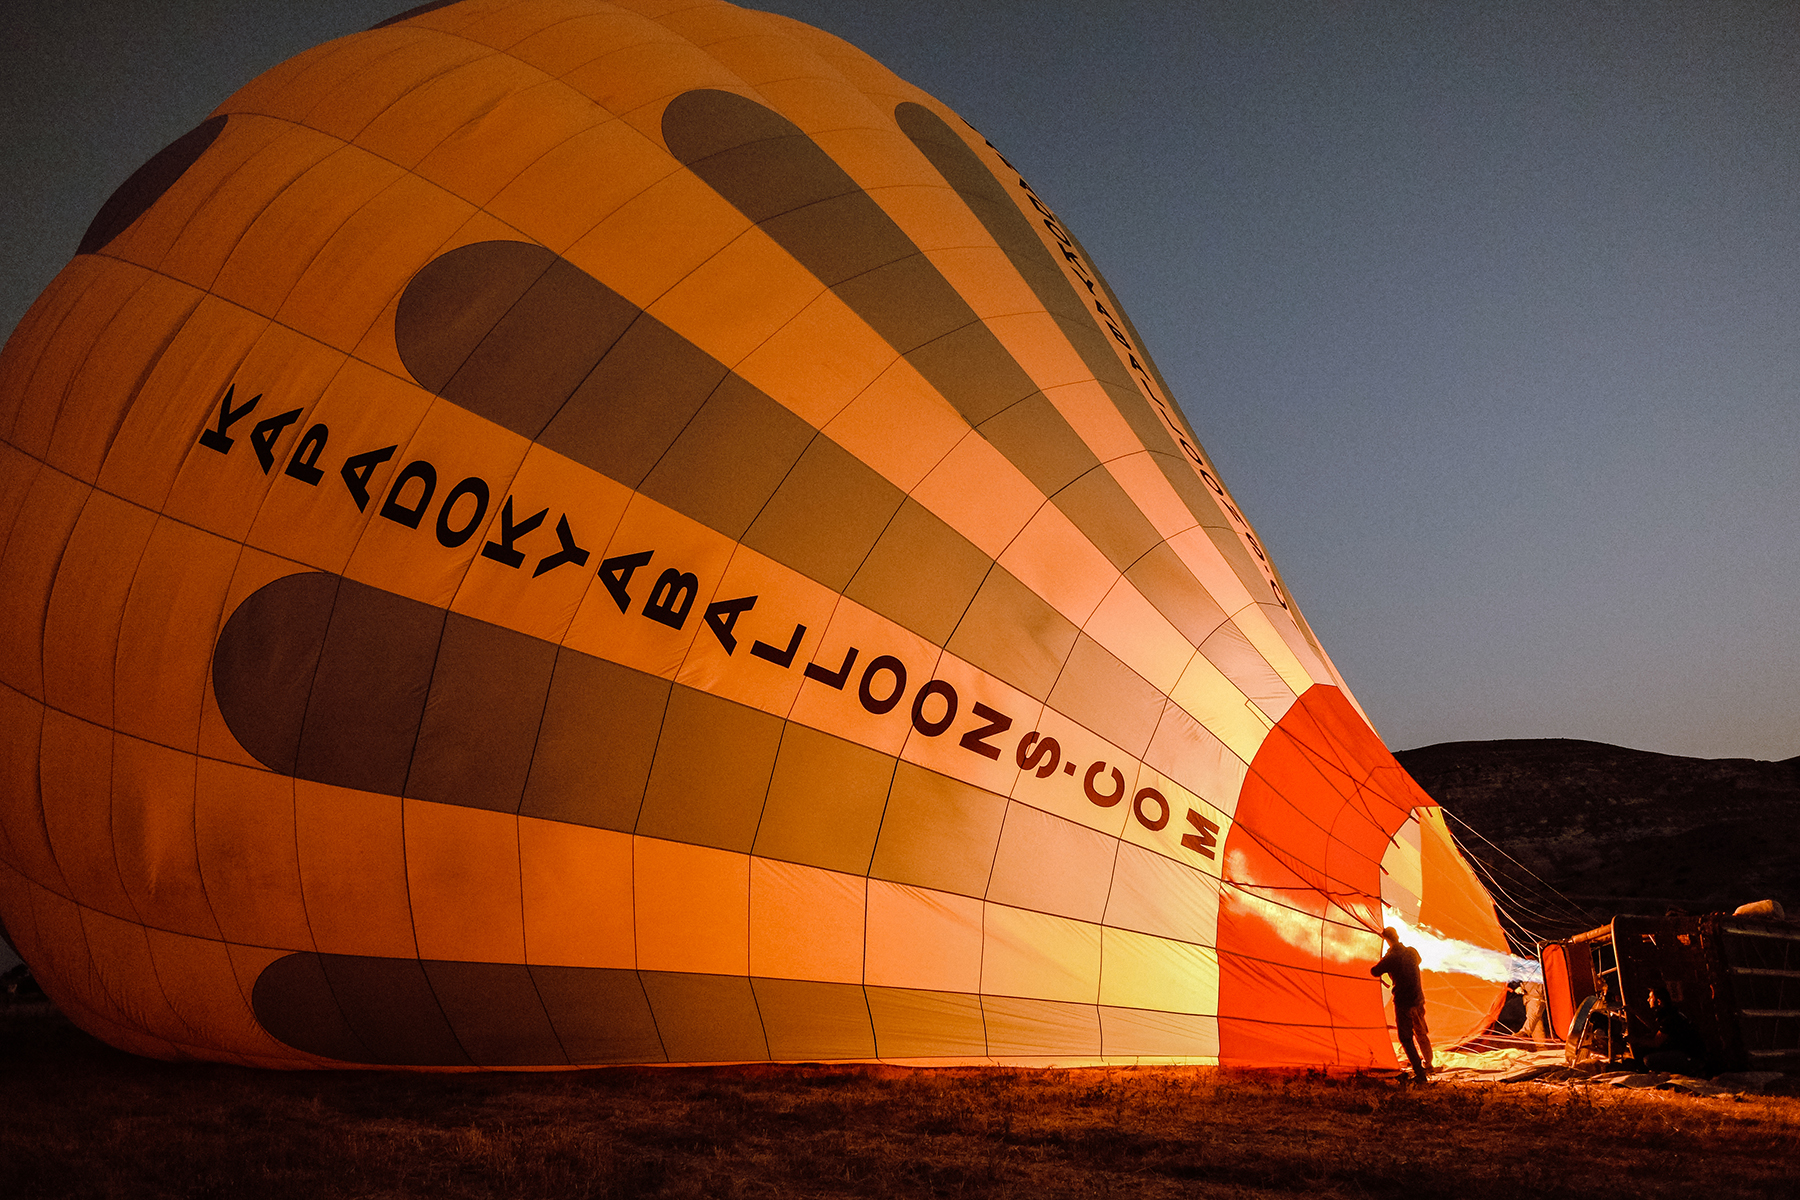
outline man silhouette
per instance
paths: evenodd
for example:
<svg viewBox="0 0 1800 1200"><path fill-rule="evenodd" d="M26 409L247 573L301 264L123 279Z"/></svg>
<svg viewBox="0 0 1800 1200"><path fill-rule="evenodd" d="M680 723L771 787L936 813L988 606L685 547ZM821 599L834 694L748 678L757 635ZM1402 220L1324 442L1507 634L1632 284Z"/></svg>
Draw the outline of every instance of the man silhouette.
<svg viewBox="0 0 1800 1200"><path fill-rule="evenodd" d="M1396 1029L1402 1046L1412 1067L1415 1081L1424 1083L1433 1064L1426 1022L1418 952L1402 944L1395 928L1387 927L1381 932L1389 947L1387 954L1370 969L1373 976L1387 975L1391 983Z"/></svg>

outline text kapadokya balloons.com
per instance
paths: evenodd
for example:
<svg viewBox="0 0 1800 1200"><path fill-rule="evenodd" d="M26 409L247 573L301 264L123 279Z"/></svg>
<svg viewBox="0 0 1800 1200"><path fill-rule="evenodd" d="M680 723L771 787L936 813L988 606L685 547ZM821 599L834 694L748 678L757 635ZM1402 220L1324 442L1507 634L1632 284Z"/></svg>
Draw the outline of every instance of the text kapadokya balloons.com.
<svg viewBox="0 0 1800 1200"><path fill-rule="evenodd" d="M1394 1062L1373 932L1393 921L1503 951L1493 906L1451 843L1439 811L1396 765L1356 708L1082 247L1007 161L946 107L829 34L722 3L473 0L423 9L295 57L252 82L122 185L6 346L0 374L0 921L56 1002L83 1027L127 1050L278 1066L450 1067L755 1060ZM1448 969L1427 974L1431 1022L1441 1042L1483 1027L1502 985Z"/></svg>

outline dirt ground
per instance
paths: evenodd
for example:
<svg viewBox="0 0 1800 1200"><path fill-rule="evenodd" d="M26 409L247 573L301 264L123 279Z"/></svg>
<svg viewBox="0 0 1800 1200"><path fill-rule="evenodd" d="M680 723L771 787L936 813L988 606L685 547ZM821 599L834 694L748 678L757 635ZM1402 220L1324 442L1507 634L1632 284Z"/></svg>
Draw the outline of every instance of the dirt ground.
<svg viewBox="0 0 1800 1200"><path fill-rule="evenodd" d="M1790 1095L1704 1098L1589 1086L1439 1082L1418 1086L1366 1075L1171 1067L1050 1071L801 1066L606 1069L558 1074L279 1073L135 1059L90 1039L48 1008L0 1012L0 1195L36 1197L570 1197L1368 1197L1800 1197L1800 1098Z"/></svg>

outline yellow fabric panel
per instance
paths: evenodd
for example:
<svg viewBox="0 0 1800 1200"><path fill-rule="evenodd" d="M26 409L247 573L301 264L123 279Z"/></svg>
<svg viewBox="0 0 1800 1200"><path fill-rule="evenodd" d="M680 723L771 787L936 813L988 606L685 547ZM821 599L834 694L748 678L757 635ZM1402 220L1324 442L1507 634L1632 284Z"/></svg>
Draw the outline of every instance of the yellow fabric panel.
<svg viewBox="0 0 1800 1200"><path fill-rule="evenodd" d="M1043 496L1016 467L982 437L970 431L913 491L911 496L992 557L999 558L1045 503Z"/></svg>
<svg viewBox="0 0 1800 1200"><path fill-rule="evenodd" d="M389 300L400 293L420 263L429 259L472 215L471 205L412 175L403 174L366 199L318 248L286 293L276 294L277 308L271 310L280 322L346 353L354 349L375 324Z"/></svg>
<svg viewBox="0 0 1800 1200"><path fill-rule="evenodd" d="M1216 951L1209 947L1178 942L1130 931L1108 928L1102 932L1103 950L1100 996L1101 1005L1191 1013L1217 1013L1219 972Z"/></svg>
<svg viewBox="0 0 1800 1200"><path fill-rule="evenodd" d="M414 456L406 453L434 402L418 387L356 361L305 357L301 347L290 362L277 352L268 358L268 385L280 389L262 402L279 413L283 404L307 404L322 383L325 388L278 445L279 460L287 462L306 427L324 422L330 430L330 445L372 449L393 445L400 448L368 480L369 506L360 512L344 492L341 480L330 473L318 488L309 487L277 469L263 482L253 453L233 451L225 468L210 467L223 511L234 502L231 481L240 481L234 506L248 506L254 519L246 539L260 549L327 571L345 572L362 530L380 521L379 515L390 481ZM214 453L198 447L190 452L189 470L202 475L210 469L199 456ZM340 361L342 366L326 380L325 364ZM459 476L439 482L440 493L447 492ZM244 374L247 386L258 376L251 376L248 362Z"/></svg>
<svg viewBox="0 0 1800 1200"><path fill-rule="evenodd" d="M1253 601L1250 591L1221 553L1204 527L1196 527L1168 539L1169 544L1215 603L1228 614L1235 613Z"/></svg>
<svg viewBox="0 0 1800 1200"><path fill-rule="evenodd" d="M459 193L479 203L515 171L511 163L490 164L484 172L479 154L465 153L467 145L451 143L450 139L484 139L484 135L512 133L521 152L527 150L533 137L555 137L560 107L566 112L586 112L601 117L583 98L509 55L495 54L461 63L406 93L376 117L357 135L357 144L427 178L437 178L422 168L422 160L440 149L457 158L468 168L472 191ZM543 95L529 96L543 123L529 133L515 120L507 122L508 109L516 113L521 100L538 88Z"/></svg>
<svg viewBox="0 0 1800 1200"><path fill-rule="evenodd" d="M1084 631L1165 694L1173 691L1194 653L1193 645L1126 579L1121 577L1095 610Z"/></svg>
<svg viewBox="0 0 1800 1200"><path fill-rule="evenodd" d="M1178 707L1171 706L1165 712L1145 758L1165 775L1180 779L1226 818L1232 818L1249 765L1215 735Z"/></svg>
<svg viewBox="0 0 1800 1200"><path fill-rule="evenodd" d="M401 799L296 779L295 784L295 839L308 922L319 953L396 957L418 956L407 887Z"/></svg>
<svg viewBox="0 0 1800 1200"><path fill-rule="evenodd" d="M546 524L538 529L533 547L555 547L554 522L566 517L583 547L591 551L585 568L562 566L535 577L529 569L513 569L479 554L471 563L451 607L455 611L560 644L584 601L594 590L602 593L595 600L611 600L595 574L601 548L612 538L631 495L630 490L554 452L533 443L505 493L496 486L489 512L498 514L510 493L518 521L547 508ZM490 515L482 541L497 537L499 516Z"/></svg>
<svg viewBox="0 0 1800 1200"><path fill-rule="evenodd" d="M346 146L324 157L268 200L224 261L209 290L216 296L263 314L275 313L322 248L358 210L404 175L402 168L360 147Z"/></svg>
<svg viewBox="0 0 1800 1200"><path fill-rule="evenodd" d="M347 142L356 140L365 129L418 88L469 62L494 55L492 51L478 44L436 36L402 26L372 31L366 41L382 44L378 56L368 58L357 75L357 86L337 86L321 94L319 102L304 109L304 124Z"/></svg>
<svg viewBox="0 0 1800 1200"><path fill-rule="evenodd" d="M9 866L37 885L66 893L72 890L51 849L39 791L40 741L45 713L42 704L9 686L0 684L0 727L11 735L0 740L0 839L7 849L0 857L0 866Z"/></svg>
<svg viewBox="0 0 1800 1200"><path fill-rule="evenodd" d="M202 758L197 761L192 832L199 878L223 937L228 941L297 950L312 949L295 840L295 783L290 777Z"/></svg>
<svg viewBox="0 0 1800 1200"><path fill-rule="evenodd" d="M79 912L81 928L91 954L93 975L100 989L127 1021L155 1037L185 1048L205 1044L203 1027L185 1021L171 1004L150 949L149 930L134 920L119 918L84 907Z"/></svg>
<svg viewBox="0 0 1800 1200"><path fill-rule="evenodd" d="M195 750L203 693L209 685L210 648L221 624L222 604L239 548L234 544L163 517L146 545L124 612L114 687L115 729L189 751Z"/></svg>
<svg viewBox="0 0 1800 1200"><path fill-rule="evenodd" d="M110 807L113 737L108 730L52 710L45 711L40 744L41 803L46 834L74 899L85 906L126 919L137 917L123 884L115 856Z"/></svg>
<svg viewBox="0 0 1800 1200"><path fill-rule="evenodd" d="M917 373L904 359L899 359L820 426L828 436L902 490L911 492L969 433L967 424ZM825 331L805 327L805 317L824 306L811 306L790 328L800 325L801 333L814 338ZM798 350L800 339L787 349L794 360L809 357ZM790 384L770 393L780 400L795 390ZM753 354L752 362L763 356L769 345L779 344L779 336ZM906 429L905 438L894 437L895 429Z"/></svg>
<svg viewBox="0 0 1800 1200"><path fill-rule="evenodd" d="M912 694L915 677L921 684L931 676L918 674L938 657L937 648L923 638L854 603L840 602L813 656L826 670L838 670L853 646L861 653L841 692L813 679L805 680L788 718L890 755L899 756L913 728L907 720L897 717L899 709L885 715L868 712L858 701L858 682L878 652L897 656L908 668L908 697ZM884 672L877 686L891 687L892 677Z"/></svg>
<svg viewBox="0 0 1800 1200"><path fill-rule="evenodd" d="M384 57L400 46L422 42L431 35L405 25L367 31L369 36L339 39L324 43L264 73L229 98L214 111L226 113L262 113L296 123L328 97L348 89L351 81L369 72Z"/></svg>
<svg viewBox="0 0 1800 1200"><path fill-rule="evenodd" d="M220 938L221 934L200 874L195 837L195 756L118 734L113 739L111 835L120 876L137 919L146 925L203 938Z"/></svg>
<svg viewBox="0 0 1800 1200"><path fill-rule="evenodd" d="M575 68L595 61L618 50L648 41L676 41L676 35L639 15L614 8L596 13L591 12L534 32L508 47L508 53L554 77L561 77Z"/></svg>
<svg viewBox="0 0 1800 1200"><path fill-rule="evenodd" d="M919 990L893 989L871 986L864 989L876 1033L877 1051L884 1061L916 1062L920 1065L950 1065L957 1062L985 1062L986 1038L981 1001L977 996Z"/></svg>
<svg viewBox="0 0 1800 1200"><path fill-rule="evenodd" d="M1223 742L1245 763L1252 761L1270 726L1252 712L1248 698L1202 655L1195 655L1189 662L1181 680L1170 694L1171 699Z"/></svg>
<svg viewBox="0 0 1800 1200"><path fill-rule="evenodd" d="M113 670L118 651L120 617L135 569L157 519L153 513L98 491L92 494L70 536L49 599L43 630L44 644L52 650L45 663L44 693L49 704L86 720L109 726L113 716Z"/></svg>
<svg viewBox="0 0 1800 1200"><path fill-rule="evenodd" d="M750 652L756 638L785 651L797 626L805 625L806 632L795 651L794 664L811 661L839 600L838 594L759 553L740 547L733 554L716 588L717 599L756 596L756 607L744 613L734 627L739 644L729 655L715 635L697 637L677 676L677 681L776 715L787 714L804 679L802 667L784 670ZM715 596L697 598L696 605L702 607Z"/></svg>
<svg viewBox="0 0 1800 1200"><path fill-rule="evenodd" d="M1038 306L1028 287L991 240L977 217L919 157L915 148L896 133L878 138L865 132L859 140L822 134L817 141L852 160L835 159L849 172L860 166L864 188L957 291L979 318L986 319L997 335L993 321ZM1015 353L1022 365L1031 361ZM1002 344L1012 347L1002 335Z"/></svg>
<svg viewBox="0 0 1800 1200"><path fill-rule="evenodd" d="M1015 802L1008 806L986 899L999 904L1040 911L1097 923L1105 910L1117 843L1115 839Z"/></svg>
<svg viewBox="0 0 1800 1200"><path fill-rule="evenodd" d="M92 280L57 326L36 364L7 440L38 460L47 458L52 436L66 395L91 355L94 344L135 295L154 278L137 268L119 263Z"/></svg>
<svg viewBox="0 0 1800 1200"><path fill-rule="evenodd" d="M879 201L893 188L938 190L938 205L953 204L943 196L943 179L906 138L889 124L893 106L879 97L872 99L840 84L835 78L797 78L757 90L779 108L775 94L792 94L801 100L801 111L795 120L855 181ZM929 222L915 230L903 218L916 209L889 213L922 248L939 248L966 244L960 240L939 243L930 239L931 229L966 230L979 246L990 240L952 214L948 224Z"/></svg>
<svg viewBox="0 0 1800 1200"><path fill-rule="evenodd" d="M1044 504L997 560L1077 626L1083 626L1120 575L1107 559L1054 505Z"/></svg>
<svg viewBox="0 0 1800 1200"><path fill-rule="evenodd" d="M1315 681L1276 630L1267 609L1262 604L1253 604L1233 615L1232 622L1256 648L1297 695L1305 692Z"/></svg>
<svg viewBox="0 0 1800 1200"><path fill-rule="evenodd" d="M627 968L637 966L632 893L633 868L631 835L521 816L518 826L527 962L584 967Z"/></svg>
<svg viewBox="0 0 1800 1200"><path fill-rule="evenodd" d="M1102 462L1144 452L1142 440L1064 337L1062 330L1048 314L1019 314L998 323L997 332L1007 333L1020 344L1020 353L1029 353L1034 364L1040 360L1054 361L1061 369L1056 373L1075 377L1045 386L1046 396ZM1065 349L1057 359L1032 344L1033 340L1049 346L1059 344Z"/></svg>
<svg viewBox="0 0 1800 1200"><path fill-rule="evenodd" d="M1218 873L1218 859L1208 859L1183 847L1182 837L1195 832L1186 815L1190 809L1219 827L1216 839L1222 847L1230 822L1229 808L1237 793L1236 786L1224 793L1230 798L1215 802L1147 763L1131 782L1126 806L1132 810L1132 819L1125 821L1121 838L1127 843L1188 865L1204 873ZM1228 779L1241 786L1242 771L1226 773L1204 773L1192 780L1201 789ZM1154 789L1163 796L1167 810L1152 797L1145 797L1140 805L1137 798L1145 787ZM1167 822L1162 829L1152 830L1147 823L1158 822L1166 810ZM1136 815L1141 806L1144 816ZM1239 761L1227 754L1229 761Z"/></svg>
<svg viewBox="0 0 1800 1200"><path fill-rule="evenodd" d="M591 61L564 74L564 81L616 115L625 117L647 132L655 131L663 102L681 92L696 88L738 89L744 86L739 78L702 51L683 41L647 43ZM630 54L630 68L622 69L613 59Z"/></svg>
<svg viewBox="0 0 1800 1200"><path fill-rule="evenodd" d="M709 48L713 42L732 41L767 32L761 13L728 5L707 5L668 6L656 14L659 23L697 46Z"/></svg>
<svg viewBox="0 0 1800 1200"><path fill-rule="evenodd" d="M931 991L975 993L981 989L983 902L967 897L873 879L868 884L867 944L864 982L872 987L916 988Z"/></svg>
<svg viewBox="0 0 1800 1200"><path fill-rule="evenodd" d="M575 33L569 23L580 21L592 13L593 5L573 0L524 0L520 2L467 6L445 25L459 37L518 54L516 43L549 28L565 41Z"/></svg>
<svg viewBox="0 0 1800 1200"><path fill-rule="evenodd" d="M1165 476L1155 457L1147 451L1140 450L1106 460L1107 468L1133 502L1149 520L1163 538L1168 539L1192 528L1195 523L1193 516Z"/></svg>
<svg viewBox="0 0 1800 1200"><path fill-rule="evenodd" d="M749 974L760 977L862 983L867 878L753 856L750 861Z"/></svg>
<svg viewBox="0 0 1800 1200"><path fill-rule="evenodd" d="M164 485L145 468L144 460L179 463L161 507L165 515L238 542L249 536L260 507L281 481L290 455L283 452L269 474L262 471L246 428L255 419L298 406L316 416L315 404L345 365L344 355L324 350L317 342L288 328L250 316L232 305L210 313L210 300L201 306L205 325L224 328L214 344L185 346L201 338L182 339L175 348L186 360L183 372L171 372L168 385L159 387L155 406L142 394L137 407L145 409L145 421L129 420L108 476L139 475L144 480L136 490L147 492ZM196 427L216 427L228 388L234 410L260 395L257 407L233 425L233 450L223 457L200 443ZM278 448L287 452L311 422L302 417ZM203 413L195 399L212 401ZM333 425L334 438L348 431ZM188 328L200 330L203 321L194 321Z"/></svg>
<svg viewBox="0 0 1800 1200"><path fill-rule="evenodd" d="M1121 845L1118 851L1104 918L1106 926L1204 945L1216 944L1220 886L1217 877L1137 845ZM1226 840L1222 830L1218 837L1221 848Z"/></svg>
<svg viewBox="0 0 1800 1200"><path fill-rule="evenodd" d="M407 799L402 810L408 886L419 953L421 958L481 962L522 962L525 954L518 820L513 814Z"/></svg>
<svg viewBox="0 0 1800 1200"><path fill-rule="evenodd" d="M638 966L645 970L691 972L725 975L748 974L749 855L640 837L634 839L634 867Z"/></svg>
<svg viewBox="0 0 1800 1200"><path fill-rule="evenodd" d="M269 199L324 160L344 149L341 140L310 129L289 127L257 151L207 195L188 222L182 225L166 252L154 264L159 272L202 289L208 289L249 228L269 204Z"/></svg>
<svg viewBox="0 0 1800 1200"><path fill-rule="evenodd" d="M266 1055L288 1057L293 1052L269 1036L256 1022L225 945L219 941L190 936L149 926L144 930L157 978L171 1009L186 1027L195 1031L194 1043L201 1047L221 1045L233 1048L230 1057L242 1061L242 1053L248 1050Z"/></svg>
<svg viewBox="0 0 1800 1200"><path fill-rule="evenodd" d="M450 132L415 168L417 174L476 204L485 204L535 162L571 138L612 118L560 82L544 79L534 71L529 72L537 81L500 101ZM491 60L507 64L507 71L522 78L529 69L513 58Z"/></svg>
<svg viewBox="0 0 1800 1200"><path fill-rule="evenodd" d="M141 282L143 273L127 268L115 271L109 261L81 255L64 268L28 309L0 351L0 439L0 454L18 453L13 444L26 445L14 429L21 410L34 395L30 387L31 379L53 355L49 352L69 314L88 301L90 291L108 277L122 282L131 277ZM54 418L54 409L42 418L43 432L38 441L42 443ZM8 485L14 478L9 471L3 478ZM9 516L0 527L11 526Z"/></svg>
<svg viewBox="0 0 1800 1200"><path fill-rule="evenodd" d="M1098 390L1091 382L1093 375L1053 317L1043 311L1015 313L988 319L988 327L1021 364L1026 364L1034 380L1070 422L1074 429L1102 460L1141 449L1142 444L1113 404L1081 404L1082 385Z"/></svg>
<svg viewBox="0 0 1800 1200"><path fill-rule="evenodd" d="M1018 996L1090 1004L1097 998L1101 968L1101 938L1099 925L990 903L985 908L981 991L986 995Z"/></svg>
<svg viewBox="0 0 1800 1200"><path fill-rule="evenodd" d="M565 258L639 306L648 309L657 299L750 227L747 219L689 171L672 170L627 198L562 253ZM704 348L712 349L692 331L677 329Z"/></svg>
<svg viewBox="0 0 1800 1200"><path fill-rule="evenodd" d="M160 280L146 287L141 295L159 294L159 312L146 314L143 339L123 361L139 369L130 372L136 395L119 398L131 404L122 421L103 431L95 429L96 451L105 453L104 465L94 459L101 488L152 509L160 509L167 500L185 456L195 453L215 454L195 449L198 432L213 414L204 410L223 392L230 378L221 376L253 349L269 325L264 319L170 281ZM239 457L254 457L247 444Z"/></svg>
<svg viewBox="0 0 1800 1200"><path fill-rule="evenodd" d="M1093 1061L1101 1052L1100 1029L1096 1007L1090 1003L1073 1003L1023 997L983 996L982 1000L990 1053L997 1064L1036 1067L1071 1066Z"/></svg>
<svg viewBox="0 0 1800 1200"><path fill-rule="evenodd" d="M996 760L970 753L960 742L960 734L976 720L971 704L980 702L1027 723L1041 706L1032 698L950 654L944 653L927 673L921 660L916 677L909 675L908 701L929 679L940 679L951 685L958 694L957 716L949 732L930 738L909 724L904 725L906 738L899 755L906 761L1004 795L1011 790L1019 772L1013 754L1003 751ZM941 698L930 701L925 713L927 719L943 719ZM1007 748L1027 726L1019 726L1019 732L1009 730L992 744Z"/></svg>
<svg viewBox="0 0 1800 1200"><path fill-rule="evenodd" d="M223 187L252 207L232 210L233 227L241 232L244 222L253 219L269 192L256 193L254 184L240 177L247 165L253 173L270 159L262 157L272 145L293 135L291 124L254 115L232 116L212 146L169 189L154 206L104 247L105 258L119 259L168 273L179 270L179 260L172 260L169 253L188 232L188 226L203 210L217 216L221 210L209 209ZM316 152L307 164L329 152L330 144L317 141L310 133L297 144L314 146ZM192 278L187 281L204 286L217 262L209 260L205 278Z"/></svg>
<svg viewBox="0 0 1800 1200"><path fill-rule="evenodd" d="M1216 1017L1210 1014L1170 1013L1103 1007L1099 1010L1103 1045L1109 1058L1118 1056L1196 1065L1216 1065L1219 1042Z"/></svg>
<svg viewBox="0 0 1800 1200"><path fill-rule="evenodd" d="M874 184L859 172L854 147L846 148L845 141L860 136L867 142L871 131L859 127L880 119L887 110L833 78L823 77L817 73L822 64L804 52L793 53L792 43L785 43L781 50L797 62L809 60L814 64L812 74L802 68L784 78L765 77L755 85L759 95L815 137L836 158L840 151L846 151L846 158L837 159L856 178L867 186L880 186L879 179L893 172L881 172ZM780 68L766 52L753 63L742 64L758 75ZM724 60L737 69L738 61L728 57Z"/></svg>
<svg viewBox="0 0 1800 1200"><path fill-rule="evenodd" d="M549 149L505 183L485 205L496 217L529 231L532 236L557 253L565 253L574 242L655 181L678 170L663 149L630 124L614 119L585 129Z"/></svg>
<svg viewBox="0 0 1800 1200"><path fill-rule="evenodd" d="M371 497L375 496L374 481L383 481L385 496L391 496L391 485L411 461L426 461L435 465L437 481L428 510L416 529L379 515L376 499L370 499L369 518L344 571L347 577L442 608L449 607L461 580L486 540L477 532L455 549L447 549L428 531L440 520L441 506L461 479L472 476L487 481L492 492L511 480L525 457L528 440L500 428L453 403L439 400L431 405L418 429L371 481ZM411 481L395 502L409 505L416 504L423 485ZM498 521L501 499L491 496L483 521ZM342 512L341 498L314 494L311 500L322 508L327 497ZM456 516L466 521L471 502L465 498Z"/></svg>
<svg viewBox="0 0 1800 1200"><path fill-rule="evenodd" d="M759 231L750 231L730 243L666 291L648 310L653 315L727 365L736 364L821 295L825 285Z"/></svg>
<svg viewBox="0 0 1800 1200"><path fill-rule="evenodd" d="M732 556L735 544L731 540L639 494L633 496L604 554L617 555L653 550L655 557L632 577L631 592L634 602L630 612L622 613L605 586L590 586L567 635L566 646L672 680L696 637L713 639L698 611L692 612L679 632L655 621L641 620L641 609L661 571L668 568L695 574L697 579L718 579ZM706 601L697 596L694 603L702 612Z"/></svg>
<svg viewBox="0 0 1800 1200"><path fill-rule="evenodd" d="M1300 665L1307 678L1320 683L1343 687L1334 670L1303 629L1304 621L1295 610L1285 609L1265 601L1258 601L1257 606Z"/></svg>

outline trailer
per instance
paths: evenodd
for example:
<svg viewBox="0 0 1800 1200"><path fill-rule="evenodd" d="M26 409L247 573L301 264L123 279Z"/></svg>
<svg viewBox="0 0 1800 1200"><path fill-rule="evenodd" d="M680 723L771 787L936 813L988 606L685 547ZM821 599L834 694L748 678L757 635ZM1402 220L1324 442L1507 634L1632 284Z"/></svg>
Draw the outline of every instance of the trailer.
<svg viewBox="0 0 1800 1200"><path fill-rule="evenodd" d="M1644 1057L1647 1035L1655 1026L1647 1001L1649 991L1660 984L1671 1003L1699 1035L1706 1048L1705 1064L1711 1072L1754 1070L1800 1071L1800 923L1767 916L1714 913L1700 916L1617 916L1610 924L1543 945L1540 954L1551 1026L1575 1055L1590 1049L1612 1061Z"/></svg>

